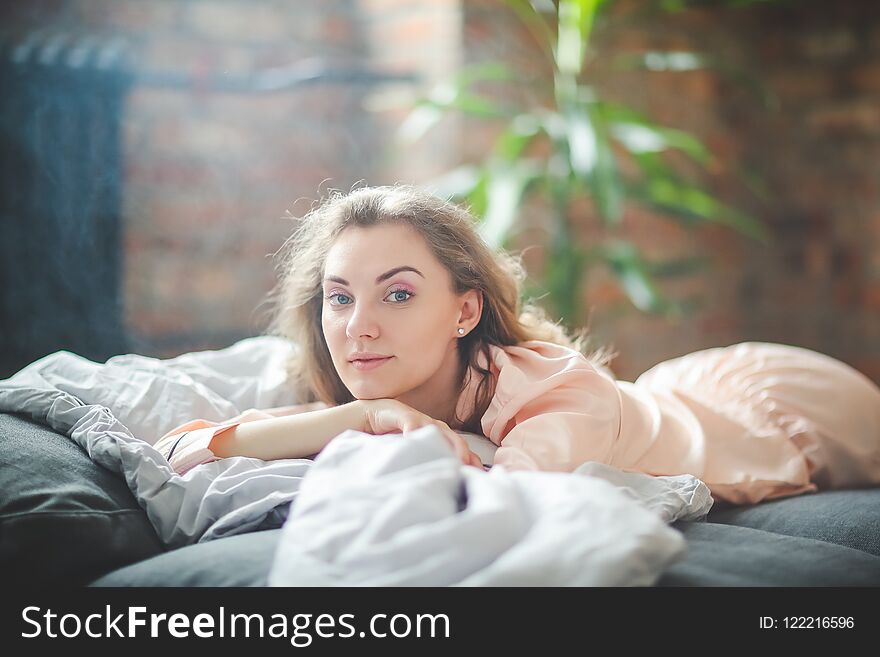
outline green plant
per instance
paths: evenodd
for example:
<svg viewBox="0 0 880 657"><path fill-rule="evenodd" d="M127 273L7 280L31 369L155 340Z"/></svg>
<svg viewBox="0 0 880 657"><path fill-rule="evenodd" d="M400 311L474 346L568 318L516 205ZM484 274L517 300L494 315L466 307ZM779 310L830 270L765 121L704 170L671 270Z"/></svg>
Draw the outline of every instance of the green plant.
<svg viewBox="0 0 880 657"><path fill-rule="evenodd" d="M691 227L708 222L719 223L754 239L768 243L770 236L761 222L719 201L705 188L673 167L664 155L672 150L683 154L699 167L705 167L712 155L699 140L687 132L658 125L634 109L605 99L589 81L585 68L592 32L609 0L561 0L557 3L520 0L508 0L507 5L522 19L552 65L553 77L545 102L524 107L509 107L474 89L478 83L519 81L519 76L504 65L491 63L464 68L453 82L443 86L421 100L401 127L401 135L412 141L426 132L446 113L454 110L502 122L503 127L491 153L480 163L461 166L444 178L443 191L467 203L478 218L483 236L492 245L506 248L527 197L539 194L547 202L548 234L544 280L525 289L529 296L544 289L556 316L569 325L580 320L579 293L591 267L606 266L634 306L647 313L681 318L700 306L700 299L668 299L658 288L657 278L690 275L706 268L710 262L703 256L655 263L643 257L636 245L621 236L621 220L627 203L638 203L661 215ZM571 210L574 200L588 198L607 238L589 246L579 244L572 223ZM684 70L705 65L707 60L694 53L651 52L622 64L650 69ZM675 11L684 7L684 0L663 0L664 9ZM737 4L748 4L747 0L728 0Z"/></svg>

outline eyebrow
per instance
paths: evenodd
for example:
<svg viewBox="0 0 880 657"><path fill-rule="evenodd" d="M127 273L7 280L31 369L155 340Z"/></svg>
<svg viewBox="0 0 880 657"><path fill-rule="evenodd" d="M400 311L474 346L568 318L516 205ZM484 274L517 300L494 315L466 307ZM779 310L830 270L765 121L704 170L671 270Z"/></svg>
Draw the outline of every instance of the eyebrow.
<svg viewBox="0 0 880 657"><path fill-rule="evenodd" d="M413 271L424 279L425 277L419 270L411 266L405 266L396 267L380 275L376 278L375 283L378 284L386 280L396 274L403 271ZM327 281L332 281L340 283L344 285L350 285L349 281L337 276L326 276L324 280Z"/></svg>

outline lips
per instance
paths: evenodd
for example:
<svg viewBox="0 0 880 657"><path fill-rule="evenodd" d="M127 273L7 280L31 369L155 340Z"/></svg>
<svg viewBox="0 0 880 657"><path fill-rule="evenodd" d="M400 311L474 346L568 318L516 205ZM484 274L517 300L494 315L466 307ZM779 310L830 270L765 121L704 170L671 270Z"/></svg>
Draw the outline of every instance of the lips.
<svg viewBox="0 0 880 657"><path fill-rule="evenodd" d="M360 352L352 355L348 360L352 362L356 360L360 360L364 361L371 360L379 360L383 359L390 358L390 356L369 352Z"/></svg>
<svg viewBox="0 0 880 657"><path fill-rule="evenodd" d="M394 357L374 357L352 360L351 363L354 368L360 370L371 370L382 366Z"/></svg>

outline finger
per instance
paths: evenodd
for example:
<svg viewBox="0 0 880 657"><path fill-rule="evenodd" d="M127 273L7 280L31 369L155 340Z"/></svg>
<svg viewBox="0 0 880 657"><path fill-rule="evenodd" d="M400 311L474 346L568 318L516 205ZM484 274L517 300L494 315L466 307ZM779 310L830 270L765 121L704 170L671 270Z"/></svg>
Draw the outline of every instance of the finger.
<svg viewBox="0 0 880 657"><path fill-rule="evenodd" d="M449 429L445 432L451 441L457 456L465 464L469 462L469 448L465 440L455 432Z"/></svg>
<svg viewBox="0 0 880 657"><path fill-rule="evenodd" d="M449 428L447 424L441 421L436 421L435 424L440 428L442 433L450 443L458 457L463 458L465 449L463 450L460 438L456 433Z"/></svg>
<svg viewBox="0 0 880 657"><path fill-rule="evenodd" d="M459 460L463 460L464 454L462 448L457 439L458 438L444 422L440 421L434 421L433 425L439 429L441 433L453 450L456 456Z"/></svg>

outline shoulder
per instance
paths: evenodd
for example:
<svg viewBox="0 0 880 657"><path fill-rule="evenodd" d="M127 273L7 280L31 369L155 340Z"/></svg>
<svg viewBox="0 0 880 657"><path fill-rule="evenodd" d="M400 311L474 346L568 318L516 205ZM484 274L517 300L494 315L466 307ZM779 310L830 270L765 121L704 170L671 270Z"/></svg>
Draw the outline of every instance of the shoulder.
<svg viewBox="0 0 880 657"><path fill-rule="evenodd" d="M497 379L494 396L496 403L505 403L517 398L522 399L544 394L550 389L564 387L604 387L613 380L611 376L596 367L580 352L565 346L543 341L534 340L507 346L489 346Z"/></svg>
<svg viewBox="0 0 880 657"><path fill-rule="evenodd" d="M553 343L537 340L533 340L502 347L491 345L490 350L493 362L501 373L504 370L517 370L528 376L537 377L546 377L558 373L574 371L592 372L605 375L606 373L592 364L582 353L569 347Z"/></svg>
<svg viewBox="0 0 880 657"><path fill-rule="evenodd" d="M493 396L481 422L485 435L498 445L515 425L540 416L555 426L562 415L574 422L574 418L589 418L590 423L606 422L615 429L619 407L619 395L614 379L596 368L581 352L558 344L533 340L510 346L490 347L493 363L492 370L498 374Z"/></svg>
<svg viewBox="0 0 880 657"><path fill-rule="evenodd" d="M480 408L484 435L489 436L490 427L500 419L507 421L515 414L521 414L530 409L536 412L550 408L589 406L582 401L582 397L616 400L617 393L613 378L598 369L579 351L558 344L536 340L506 346L488 345L490 363L486 362L483 352L478 352L477 363L482 369L491 372L490 391L486 406ZM477 401L477 387L483 380L482 374L472 369L466 381L457 409L458 417L469 417Z"/></svg>

